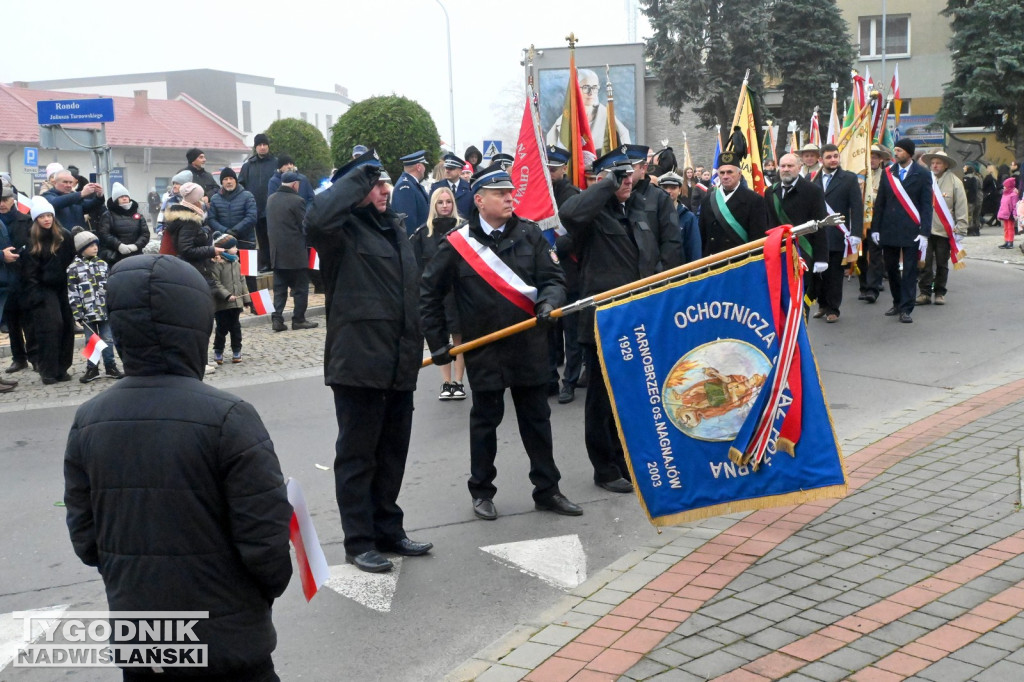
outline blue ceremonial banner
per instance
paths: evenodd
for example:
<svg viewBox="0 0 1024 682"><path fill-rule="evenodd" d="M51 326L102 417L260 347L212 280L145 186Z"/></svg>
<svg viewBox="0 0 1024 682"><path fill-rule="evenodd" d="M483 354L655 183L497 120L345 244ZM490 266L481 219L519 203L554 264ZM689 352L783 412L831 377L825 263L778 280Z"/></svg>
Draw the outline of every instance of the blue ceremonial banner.
<svg viewBox="0 0 1024 682"><path fill-rule="evenodd" d="M847 483L841 455L801 314L796 336L801 396L795 403L788 387L781 394L761 466L741 466L730 459L730 450L740 444L766 408L780 350L764 257L759 256L617 302L598 307L596 318L599 351L620 435L639 499L653 525L670 525L732 512L787 505L846 496ZM801 405L802 425L797 444L776 442L789 406Z"/></svg>

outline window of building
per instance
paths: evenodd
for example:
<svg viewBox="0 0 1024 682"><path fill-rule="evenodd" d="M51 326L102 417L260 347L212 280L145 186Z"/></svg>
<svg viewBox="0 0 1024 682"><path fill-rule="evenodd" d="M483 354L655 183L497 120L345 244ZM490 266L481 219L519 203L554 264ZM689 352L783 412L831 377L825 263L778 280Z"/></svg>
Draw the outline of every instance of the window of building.
<svg viewBox="0 0 1024 682"><path fill-rule="evenodd" d="M304 121L308 122L308 116L307 112L301 112L300 115L302 121Z"/></svg>
<svg viewBox="0 0 1024 682"><path fill-rule="evenodd" d="M888 57L910 56L910 15L887 15L885 23L885 35L884 54ZM867 16L859 18L859 34L860 58L872 58L881 57L883 53L882 16Z"/></svg>
<svg viewBox="0 0 1024 682"><path fill-rule="evenodd" d="M243 131L248 132L252 130L251 115L251 102L242 100L242 127Z"/></svg>

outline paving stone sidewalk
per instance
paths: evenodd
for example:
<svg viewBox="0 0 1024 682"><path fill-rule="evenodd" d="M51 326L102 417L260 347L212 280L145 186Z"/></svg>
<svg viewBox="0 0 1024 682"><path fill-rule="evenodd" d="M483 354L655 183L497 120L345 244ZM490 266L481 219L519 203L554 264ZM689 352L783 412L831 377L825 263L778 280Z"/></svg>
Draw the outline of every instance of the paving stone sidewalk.
<svg viewBox="0 0 1024 682"><path fill-rule="evenodd" d="M578 682L605 680L656 680L668 682L715 679L734 682L855 680L860 682L902 680L1006 682L1024 679L1024 521L1019 502L1018 450L1024 443L1024 372L958 390L892 418L878 434L862 434L844 442L850 490L847 498L715 518L669 530L653 546L639 548L581 586L536 621L519 626L449 675L448 680Z"/></svg>

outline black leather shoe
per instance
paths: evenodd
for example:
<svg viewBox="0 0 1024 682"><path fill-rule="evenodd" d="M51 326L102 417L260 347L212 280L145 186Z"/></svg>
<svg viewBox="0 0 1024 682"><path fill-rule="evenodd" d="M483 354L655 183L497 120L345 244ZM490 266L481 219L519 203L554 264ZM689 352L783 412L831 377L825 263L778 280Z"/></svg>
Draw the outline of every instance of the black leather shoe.
<svg viewBox="0 0 1024 682"><path fill-rule="evenodd" d="M858 300L866 300L868 297L868 295L863 293L862 293L858 296Z"/></svg>
<svg viewBox="0 0 1024 682"><path fill-rule="evenodd" d="M866 294L864 300L869 304L873 304L876 302L877 298L877 294Z"/></svg>
<svg viewBox="0 0 1024 682"><path fill-rule="evenodd" d="M346 554L346 562L354 565L359 569L365 572L378 573L390 572L393 568L393 563L384 557L376 550L370 550L357 555L352 555Z"/></svg>
<svg viewBox="0 0 1024 682"><path fill-rule="evenodd" d="M611 492L620 493L632 493L634 489L632 483L624 478L621 477L612 481L602 482L596 482L596 485Z"/></svg>
<svg viewBox="0 0 1024 682"><path fill-rule="evenodd" d="M495 520L498 516L492 499L477 498L473 500L473 507L475 515L482 520Z"/></svg>
<svg viewBox="0 0 1024 682"><path fill-rule="evenodd" d="M899 316L899 321L902 323L912 323L913 321L910 313L902 312Z"/></svg>
<svg viewBox="0 0 1024 682"><path fill-rule="evenodd" d="M535 509L542 511L550 511L561 515L578 516L583 515L583 508L573 503L560 493L556 493L547 500L535 502Z"/></svg>
<svg viewBox="0 0 1024 682"><path fill-rule="evenodd" d="M22 370L26 369L28 367L28 363L24 361L16 361L18 360L12 362L10 366L6 369L6 373L15 373Z"/></svg>
<svg viewBox="0 0 1024 682"><path fill-rule="evenodd" d="M65 372L63 374L57 377L57 381L62 382L66 382L71 381L72 377L69 373Z"/></svg>
<svg viewBox="0 0 1024 682"><path fill-rule="evenodd" d="M377 546L380 551L388 551L403 556L419 556L428 553L433 547L432 543L426 542L417 542L407 538L403 538L393 542L377 543Z"/></svg>
<svg viewBox="0 0 1024 682"><path fill-rule="evenodd" d="M574 399L574 393L575 389L574 386L567 385L564 386L559 394L558 403L563 404L571 403Z"/></svg>
<svg viewBox="0 0 1024 682"><path fill-rule="evenodd" d="M894 306L890 308L883 314L886 316L895 316L899 314L899 313L898 309Z"/></svg>

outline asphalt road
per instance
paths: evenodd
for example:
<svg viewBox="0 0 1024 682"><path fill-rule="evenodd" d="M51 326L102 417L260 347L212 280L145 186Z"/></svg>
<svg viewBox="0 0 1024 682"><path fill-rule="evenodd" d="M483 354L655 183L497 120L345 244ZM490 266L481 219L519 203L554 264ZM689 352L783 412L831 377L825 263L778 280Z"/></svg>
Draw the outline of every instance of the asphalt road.
<svg viewBox="0 0 1024 682"><path fill-rule="evenodd" d="M656 536L633 497L610 494L594 486L583 444L583 396L565 407L552 400L552 418L563 493L586 508L584 517L572 518L534 511L527 474L528 462L519 441L510 399L499 435L497 522L476 521L465 484L468 473L468 402L437 402L437 369L426 369L417 392L412 446L401 500L410 537L435 543L432 556L403 560L390 612L377 612L328 589L306 604L297 577L274 607L280 642L274 658L284 680L436 680L519 622L530 621L555 603L566 591L499 561L482 546L577 534L585 553L588 576ZM858 435L886 417L966 383L975 383L1018 364L1024 347L1024 322L1020 310L1024 267L972 260L967 271L954 273L946 307L919 307L910 326L882 316L888 305L885 294L874 306L858 302L855 282L848 282L842 319L836 325L810 320L811 338L840 440ZM106 608L99 575L78 562L67 539L63 508L54 504L62 498L62 451L74 408L64 407L0 414L4 437L0 450L0 517L5 531L0 556L0 613L65 604L77 610ZM331 466L336 432L331 394L319 378L311 378L233 389L258 408L275 442L284 472L302 483L330 565L345 561L331 472L315 465ZM54 680L54 670L0 670L0 680ZM79 680L117 680L120 674L109 671L60 671L60 678Z"/></svg>

